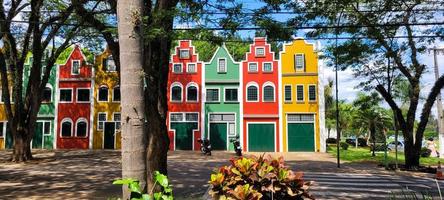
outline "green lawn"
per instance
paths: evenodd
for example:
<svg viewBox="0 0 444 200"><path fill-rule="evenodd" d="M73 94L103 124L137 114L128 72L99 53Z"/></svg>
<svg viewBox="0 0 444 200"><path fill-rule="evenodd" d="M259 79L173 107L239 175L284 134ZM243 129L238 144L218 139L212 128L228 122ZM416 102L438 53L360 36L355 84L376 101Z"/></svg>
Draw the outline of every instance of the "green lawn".
<svg viewBox="0 0 444 200"><path fill-rule="evenodd" d="M356 148L351 146L347 149L349 150L344 150L340 149L340 156L341 160L353 162L375 162L383 164L384 162L384 152L376 152L376 156L372 157L369 147L360 147ZM444 165L444 159L433 158L420 158L420 164L424 166L430 166L438 165L438 160ZM337 156L336 149L336 145L329 145L326 151L336 157ZM388 152L388 157L387 159L389 163L395 163L395 152ZM404 164L404 156L403 152L398 152L398 160L400 164Z"/></svg>

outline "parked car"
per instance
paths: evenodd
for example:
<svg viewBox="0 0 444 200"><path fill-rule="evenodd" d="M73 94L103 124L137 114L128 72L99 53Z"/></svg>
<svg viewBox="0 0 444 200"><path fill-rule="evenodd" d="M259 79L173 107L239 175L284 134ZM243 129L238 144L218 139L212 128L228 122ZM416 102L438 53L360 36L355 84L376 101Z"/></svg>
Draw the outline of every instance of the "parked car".
<svg viewBox="0 0 444 200"><path fill-rule="evenodd" d="M391 151L393 150L394 151L396 147L396 143L397 142L393 141L389 143L388 146L388 150ZM398 141L398 152L403 152L404 150L404 141Z"/></svg>
<svg viewBox="0 0 444 200"><path fill-rule="evenodd" d="M367 140L363 138L358 138L358 146L363 147L367 146ZM347 140L346 138L346 143L350 144L350 145L354 146L357 144L355 143L356 139L354 138L348 138Z"/></svg>

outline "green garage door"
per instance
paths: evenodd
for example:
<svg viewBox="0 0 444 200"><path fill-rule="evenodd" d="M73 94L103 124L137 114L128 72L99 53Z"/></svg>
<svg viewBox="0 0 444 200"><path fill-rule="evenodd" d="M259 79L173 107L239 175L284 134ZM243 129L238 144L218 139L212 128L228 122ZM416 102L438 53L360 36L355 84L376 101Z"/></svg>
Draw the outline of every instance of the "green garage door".
<svg viewBox="0 0 444 200"><path fill-rule="evenodd" d="M287 129L288 135L288 151L310 151L310 152L314 151L314 124L312 123L288 123Z"/></svg>
<svg viewBox="0 0 444 200"><path fill-rule="evenodd" d="M210 123L210 140L211 146L213 150L227 150L227 123Z"/></svg>
<svg viewBox="0 0 444 200"><path fill-rule="evenodd" d="M275 125L273 124L248 124L248 150L251 152L274 152L275 150Z"/></svg>
<svg viewBox="0 0 444 200"><path fill-rule="evenodd" d="M198 127L198 123L192 122L183 122L181 123L171 123L171 129L175 129L175 149L178 150L192 150L193 144L193 130L196 130Z"/></svg>

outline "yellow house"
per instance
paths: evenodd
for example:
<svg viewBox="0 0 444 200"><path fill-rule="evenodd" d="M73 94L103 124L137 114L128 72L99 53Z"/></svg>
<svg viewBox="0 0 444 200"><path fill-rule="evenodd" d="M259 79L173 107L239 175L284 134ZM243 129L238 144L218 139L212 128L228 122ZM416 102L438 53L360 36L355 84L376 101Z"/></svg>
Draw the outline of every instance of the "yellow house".
<svg viewBox="0 0 444 200"><path fill-rule="evenodd" d="M280 54L280 88L281 94L280 114L281 132L281 151L286 152L304 151L311 152L325 151L321 142L321 126L323 126L323 113L319 112L323 104L322 87L319 74L318 55L315 44L311 44L302 39L296 39L289 43L283 45L283 50Z"/></svg>
<svg viewBox="0 0 444 200"><path fill-rule="evenodd" d="M111 54L111 51L107 48L103 53L95 57L94 88L93 96L94 101L93 118L93 149L121 149L121 137L120 124L121 118L120 109L120 95L119 78L114 61Z"/></svg>

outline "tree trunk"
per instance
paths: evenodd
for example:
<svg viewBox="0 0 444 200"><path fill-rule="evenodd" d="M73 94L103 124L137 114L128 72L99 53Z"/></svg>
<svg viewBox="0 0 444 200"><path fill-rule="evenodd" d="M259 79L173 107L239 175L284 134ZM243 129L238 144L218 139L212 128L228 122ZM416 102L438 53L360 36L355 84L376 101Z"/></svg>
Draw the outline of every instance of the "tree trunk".
<svg viewBox="0 0 444 200"><path fill-rule="evenodd" d="M373 157L375 157L376 143L376 135L375 137L376 132L376 128L374 126L370 126L370 132L373 145L372 156Z"/></svg>
<svg viewBox="0 0 444 200"><path fill-rule="evenodd" d="M15 134L13 134L13 150L12 159L11 157L12 162L24 162L32 159L30 141L26 136L26 131L22 130L15 130Z"/></svg>
<svg viewBox="0 0 444 200"><path fill-rule="evenodd" d="M117 11L118 21L118 31L120 51L121 79L121 91L122 95L121 100L122 126L122 178L133 178L138 180L143 191L147 191L146 182L147 178L146 167L146 146L147 136L145 132L145 117L143 87L144 89L143 72L143 45L141 25L141 15L144 4L144 0L128 0L124 1L118 1ZM126 186L123 186L123 199L129 199L130 193Z"/></svg>

